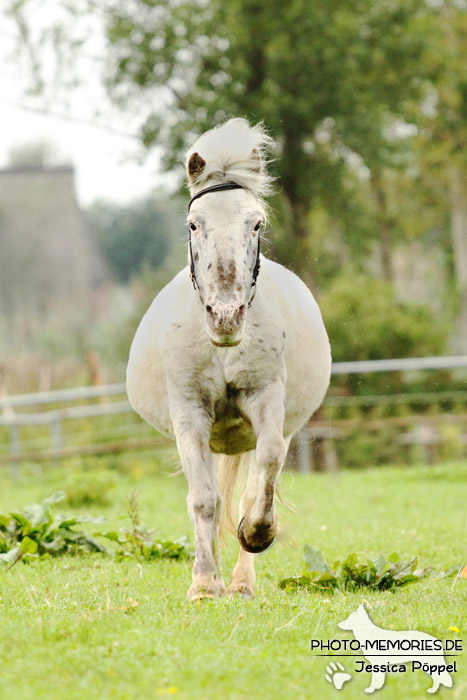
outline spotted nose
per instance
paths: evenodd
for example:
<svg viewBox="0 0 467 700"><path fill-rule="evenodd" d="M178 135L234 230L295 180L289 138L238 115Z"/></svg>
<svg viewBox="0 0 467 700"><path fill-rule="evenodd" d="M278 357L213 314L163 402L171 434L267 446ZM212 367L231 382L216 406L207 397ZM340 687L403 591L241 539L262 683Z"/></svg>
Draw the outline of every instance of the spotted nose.
<svg viewBox="0 0 467 700"><path fill-rule="evenodd" d="M246 304L231 303L233 304L205 304L206 315L210 325L215 331L225 333L230 333L238 329L245 319L246 309Z"/></svg>

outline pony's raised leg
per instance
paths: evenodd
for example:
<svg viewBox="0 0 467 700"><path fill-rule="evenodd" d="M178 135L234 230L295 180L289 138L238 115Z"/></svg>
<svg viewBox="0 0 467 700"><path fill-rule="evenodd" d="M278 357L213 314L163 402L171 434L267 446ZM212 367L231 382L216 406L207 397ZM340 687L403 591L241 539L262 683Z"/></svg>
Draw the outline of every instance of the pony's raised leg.
<svg viewBox="0 0 467 700"><path fill-rule="evenodd" d="M213 457L209 449L210 419L201 407L182 401L171 401L171 415L183 471L188 481L189 489L187 500L188 512L194 526L195 542L195 558L193 568L193 582L187 594L189 600L219 596L225 594L225 586L219 569L217 556L218 546L217 540L221 508L221 500L214 465Z"/></svg>
<svg viewBox="0 0 467 700"><path fill-rule="evenodd" d="M274 498L277 480L286 457L287 444L283 436L284 410L284 398L285 390L282 382L278 380L256 392L245 394L240 397L240 409L250 420L257 439L256 452L256 461L251 460L247 488L242 500L243 511L238 529L238 536L243 549L251 553L257 553L266 549L274 540L277 530L277 518L275 513Z"/></svg>

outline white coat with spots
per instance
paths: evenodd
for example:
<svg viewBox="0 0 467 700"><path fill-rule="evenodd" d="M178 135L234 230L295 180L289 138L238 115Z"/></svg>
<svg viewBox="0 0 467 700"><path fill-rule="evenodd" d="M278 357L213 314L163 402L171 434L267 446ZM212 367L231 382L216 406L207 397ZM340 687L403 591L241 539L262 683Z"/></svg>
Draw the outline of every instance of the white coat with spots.
<svg viewBox="0 0 467 700"><path fill-rule="evenodd" d="M329 383L331 360L329 342L318 306L309 290L295 274L262 256L256 290L252 284L260 234L265 215L263 199L269 192L271 182L265 168L265 151L272 143L260 126L252 127L245 120L234 119L203 135L186 156L191 196L218 183L234 182L240 188L206 192L192 202L188 218L196 289L190 279L190 266L184 269L160 292L142 320L132 344L127 372L127 392L134 410L158 430L175 439L188 487L188 511L194 527L196 551L189 600L225 594L225 589L219 567L218 538L223 502L227 509L240 463L248 462L248 480L240 505L238 536L242 548L232 576L229 592L253 596L255 583L254 554L267 548L273 541L278 527L274 504L275 489L291 437L321 404Z"/></svg>

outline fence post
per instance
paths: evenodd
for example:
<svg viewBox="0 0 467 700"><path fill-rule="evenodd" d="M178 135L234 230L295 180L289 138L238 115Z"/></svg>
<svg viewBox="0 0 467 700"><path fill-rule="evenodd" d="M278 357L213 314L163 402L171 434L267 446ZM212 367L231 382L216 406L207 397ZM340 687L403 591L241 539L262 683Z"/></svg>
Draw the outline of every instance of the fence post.
<svg viewBox="0 0 467 700"><path fill-rule="evenodd" d="M49 426L51 438L51 446L53 450L61 450L63 447L62 424L62 420L60 415L58 412L54 415L53 415L50 421Z"/></svg>
<svg viewBox="0 0 467 700"><path fill-rule="evenodd" d="M328 439L323 439L323 449L325 461L325 468L326 472L334 473L338 471L338 462L336 450L334 444L332 437Z"/></svg>
<svg viewBox="0 0 467 700"><path fill-rule="evenodd" d="M14 457L20 454L20 438L19 425L12 422L10 426L10 456ZM13 459L10 464L10 474L12 479L16 481L19 477L19 463Z"/></svg>
<svg viewBox="0 0 467 700"><path fill-rule="evenodd" d="M302 427L298 435L297 446L297 453L298 471L302 473L309 473L313 471L313 467L312 456L310 446L310 440L309 431Z"/></svg>

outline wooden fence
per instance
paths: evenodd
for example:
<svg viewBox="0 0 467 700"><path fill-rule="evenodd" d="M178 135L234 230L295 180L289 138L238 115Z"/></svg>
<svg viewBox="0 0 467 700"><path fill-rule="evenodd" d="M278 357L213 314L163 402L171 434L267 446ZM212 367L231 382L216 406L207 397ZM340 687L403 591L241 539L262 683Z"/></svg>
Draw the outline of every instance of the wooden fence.
<svg viewBox="0 0 467 700"><path fill-rule="evenodd" d="M10 464L15 474L18 463L24 461L44 461L88 454L105 454L156 448L171 443L165 438L154 435L154 431L134 415L126 396L125 384L119 383L104 386L82 387L0 398L0 437L3 429L3 452L0 451L0 464ZM310 443L320 440L325 468L333 472L339 466L334 442L357 430L374 431L393 426L403 429L398 438L402 445L418 444L424 449L427 461L432 461L434 449L439 441L439 427L446 424L467 425L467 413L449 414L439 413L435 415L414 415L386 417L380 420L348 419L326 420L315 419L302 429L295 444L297 468L301 471L313 470L313 458ZM467 356L452 357L412 358L358 362L333 363L332 375L380 372L467 368ZM419 403L438 404L447 401L467 403L467 384L466 391L367 396L329 396L324 403L324 407L402 405ZM67 444L63 425L75 421L91 420L94 424L100 417L132 415L131 422L126 424L128 439L121 439L121 426L101 430L93 429L93 442L86 444ZM43 433L40 439L25 439L21 432L25 429ZM108 440L109 431L120 435L117 441ZM467 441L467 435L462 434L462 440ZM49 437L44 437L44 429Z"/></svg>

